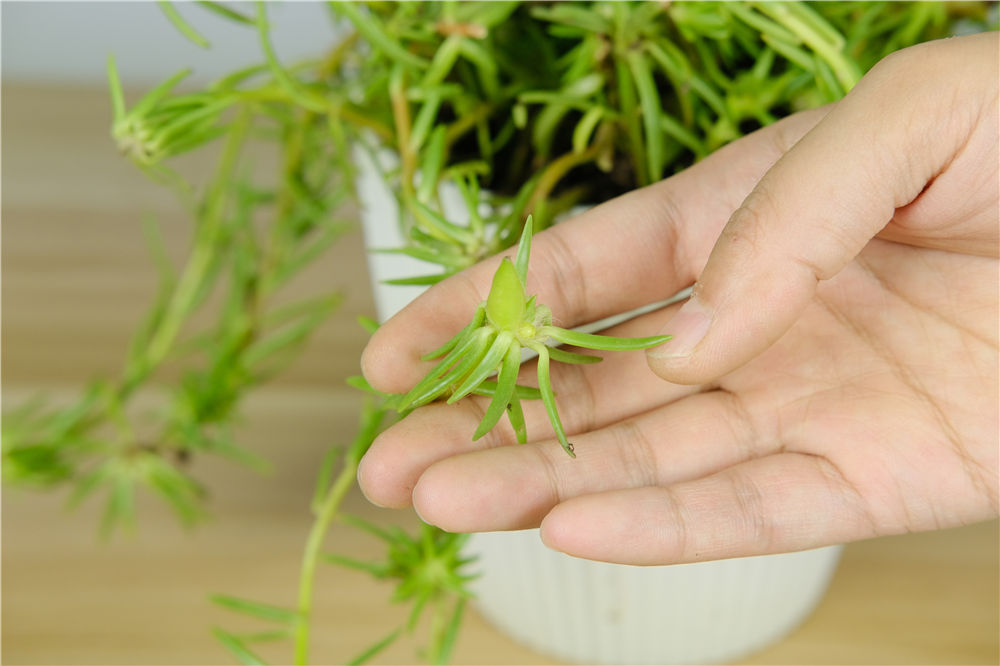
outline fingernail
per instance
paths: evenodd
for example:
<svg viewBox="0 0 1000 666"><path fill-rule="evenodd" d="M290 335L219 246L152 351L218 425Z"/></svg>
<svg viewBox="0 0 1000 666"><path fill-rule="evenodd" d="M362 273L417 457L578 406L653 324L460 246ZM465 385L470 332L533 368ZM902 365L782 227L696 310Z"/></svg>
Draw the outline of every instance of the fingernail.
<svg viewBox="0 0 1000 666"><path fill-rule="evenodd" d="M689 356L705 336L709 328L711 320L711 311L700 302L696 297L691 297L681 308L670 322L666 325L661 333L673 335L672 339L649 352L650 356L656 358L676 358Z"/></svg>

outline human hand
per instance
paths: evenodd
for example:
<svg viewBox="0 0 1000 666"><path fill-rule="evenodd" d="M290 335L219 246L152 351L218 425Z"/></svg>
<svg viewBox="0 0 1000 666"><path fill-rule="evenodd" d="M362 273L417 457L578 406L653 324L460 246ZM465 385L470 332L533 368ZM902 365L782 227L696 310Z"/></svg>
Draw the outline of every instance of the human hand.
<svg viewBox="0 0 1000 666"><path fill-rule="evenodd" d="M886 534L955 526L997 514L998 42L996 33L937 42L906 49L878 64L841 103L799 114L733 143L681 174L603 205L535 237L528 286L569 327L662 299L697 280L692 300L617 326L614 335L675 334L675 339L646 354L639 352L616 353L597 366L552 366L553 385L578 457L570 460L553 438L541 404L524 403L530 444L513 447L513 432L500 426L477 443L470 441L485 405L481 398L421 407L379 437L362 462L358 479L368 498L387 507L414 505L424 519L452 532L538 527L549 547L587 558L645 565L796 550ZM375 388L405 392L428 368L418 357L455 333L487 294L498 256L440 283L379 329L364 354L364 373Z"/></svg>

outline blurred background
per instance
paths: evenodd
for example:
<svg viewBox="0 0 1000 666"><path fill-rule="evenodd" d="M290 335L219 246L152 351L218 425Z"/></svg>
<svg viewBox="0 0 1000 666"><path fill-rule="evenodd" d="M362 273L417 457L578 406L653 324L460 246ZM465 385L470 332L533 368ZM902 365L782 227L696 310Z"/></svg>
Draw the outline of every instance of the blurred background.
<svg viewBox="0 0 1000 666"><path fill-rule="evenodd" d="M255 33L190 3L176 3L177 12L190 20L216 48L200 49L185 37L167 20L156 2L10 2L3 5L2 71L5 82L104 88L106 84L105 62L109 53L115 53L123 83L151 87L185 67L193 69L188 82L193 85L205 84L233 71L260 62L260 46ZM339 36L327 10L321 2L274 3L269 9L274 47L282 59L293 61L312 56L328 47Z"/></svg>
<svg viewBox="0 0 1000 666"><path fill-rule="evenodd" d="M280 378L251 393L237 432L242 445L274 462L266 476L217 460L195 460L193 472L210 490L210 520L185 531L161 504L141 497L137 532L103 541L96 536L101 507L95 500L67 513L65 494L2 488L2 660L9 664L185 664L234 662L209 632L213 626L233 626L234 619L208 602L209 594L222 593L293 606L302 546L311 521L308 509L318 459L331 443L350 441L361 399L343 380L357 371L357 360L367 337L354 318L374 314L359 230L347 234L292 287L297 294L337 288L346 296L342 305ZM2 399L5 412L42 392L57 402L72 400L92 378L118 374L131 337L157 292L157 277L140 221L151 214L161 223L168 257L180 262L190 242L190 220L176 198L121 157L109 135L111 115L104 64L113 52L130 100L184 67L192 67L191 86L262 60L255 34L187 4L178 6L213 44L202 51L178 33L154 3L2 3L2 65ZM880 539L849 546L826 600L802 628L748 663L998 663L998 534L996 521L951 531ZM318 576L314 653L316 663L340 663L399 624L405 612L389 604L391 588L360 574L327 567ZM273 42L286 63L324 50L338 36L323 6L306 2L272 5ZM550 662L510 641L472 613L453 656L456 663L532 664ZM381 545L336 526L329 546L356 557L379 557ZM415 524L411 513L375 511L360 496L350 496L345 509L382 523ZM378 657L379 663L414 663L414 643L403 641ZM178 163L187 173L207 172L211 156L197 155ZM260 650L277 664L292 659L287 644ZM154 405L157 394L140 398Z"/></svg>
<svg viewBox="0 0 1000 666"><path fill-rule="evenodd" d="M70 513L66 491L38 492L4 485L2 500L2 662L6 664L183 664L236 663L211 633L212 627L262 629L209 603L210 594L226 594L294 607L302 551L312 520L309 508L318 462L331 444L351 442L362 400L343 380L358 371L358 358L368 336L355 320L358 315L374 315L359 228L340 238L331 250L290 287L291 296L338 290L345 300L280 377L257 390L243 407L236 437L241 445L273 462L264 475L224 460L195 459L190 472L209 489L209 520L185 530L160 500L138 496L138 529L103 541L98 534L104 498L94 497ZM147 215L158 219L169 258L179 264L189 250L192 222L174 193L151 180L119 153L112 138L106 60L113 52L130 103L185 66L193 71L180 87L187 90L262 60L256 33L184 2L177 6L213 44L204 51L180 35L154 2L4 2L0 8L2 65L2 400L5 413L40 395L57 404L72 402L94 378L120 374L131 338L155 298L159 279L141 223ZM318 580L313 646L315 663L343 663L405 620L406 610L389 604L392 588L368 576L324 565ZM325 6L303 2L269 6L274 46L283 62L323 52L338 37ZM462 663L545 663L543 658L517 646L474 617L468 618L471 644L455 653ZM362 558L382 558L382 544L336 526L327 543L330 550ZM345 510L385 524L415 525L410 512L377 512L360 495L346 499ZM177 160L176 167L196 180L212 170L216 155L210 151ZM418 645L405 639L381 656L382 663L413 663ZM289 643L259 649L271 663L289 663L293 657ZM260 169L274 168L274 155L255 155ZM153 392L138 399L149 407L163 397ZM177 370L168 366L162 376L176 381Z"/></svg>

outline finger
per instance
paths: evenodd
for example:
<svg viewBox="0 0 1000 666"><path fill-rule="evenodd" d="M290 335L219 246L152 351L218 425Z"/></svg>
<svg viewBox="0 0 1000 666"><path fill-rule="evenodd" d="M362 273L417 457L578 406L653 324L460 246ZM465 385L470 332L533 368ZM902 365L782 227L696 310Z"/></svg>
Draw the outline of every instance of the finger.
<svg viewBox="0 0 1000 666"><path fill-rule="evenodd" d="M963 42L968 48L990 52L981 59L970 53L970 58L981 62L981 77L972 83L983 86L976 94L969 81L965 82L965 107L955 107L954 113L970 117L975 128L942 173L937 174L914 201L896 210L890 224L880 233L880 237L953 252L996 257L999 249L997 243L1000 227L997 223L998 189L1000 162L998 158L998 113L1000 74L1000 36L995 32L963 38ZM978 99L983 105L979 108L971 103Z"/></svg>
<svg viewBox="0 0 1000 666"><path fill-rule="evenodd" d="M767 444L762 453L752 427L741 418L731 395L720 391L691 396L653 411L574 438L577 457L571 460L555 441L476 452L444 459L430 466L420 477L413 491L413 504L424 520L450 531L491 531L535 527L552 508L572 498L618 489L670 484L706 475L771 450Z"/></svg>
<svg viewBox="0 0 1000 666"><path fill-rule="evenodd" d="M617 490L577 497L557 505L541 523L541 539L551 548L582 558L638 565L656 565L795 551L876 536L876 530L863 501L825 458L801 454L783 453L745 462L704 478L668 485Z"/></svg>
<svg viewBox="0 0 1000 666"><path fill-rule="evenodd" d="M567 327L587 323L669 297L692 282L704 264L712 244L731 213L779 156L826 112L819 110L796 115L725 147L684 172L653 185L622 196L541 233L533 241L527 290L552 309L559 325ZM418 359L421 355L437 347L467 324L478 304L485 300L495 270L501 259L495 256L434 286L381 326L373 336L362 357L363 373L373 386L386 392L405 392L431 367Z"/></svg>
<svg viewBox="0 0 1000 666"><path fill-rule="evenodd" d="M651 367L662 377L677 382L704 382L737 368L774 343L800 315L815 293L817 282L831 278L856 257L863 247L892 220L895 210L915 200L930 180L942 171L971 132L969 113L956 113L953 91L939 89L946 76L959 83L970 68L982 65L982 58L969 58L957 39L906 50L881 62L800 141L767 172L725 226L687 303L666 329L675 339L648 352Z"/></svg>
<svg viewBox="0 0 1000 666"><path fill-rule="evenodd" d="M379 436L361 462L358 475L359 483L368 498L379 505L400 508L410 506L412 489L425 469L439 460L462 453L515 444L517 439L506 418L477 442L471 438L489 403L488 398L470 397L452 405L434 404L418 409ZM564 427L570 435L586 432L641 413L699 391L699 387L675 385L662 380L649 371L642 352L603 352L605 361L591 365L551 364L552 381ZM543 404L536 400L522 402L529 440L538 441L555 437ZM630 336L640 329L656 328L672 316L676 305L622 324L605 332L611 335ZM524 364L519 382L524 385L535 385L535 362Z"/></svg>

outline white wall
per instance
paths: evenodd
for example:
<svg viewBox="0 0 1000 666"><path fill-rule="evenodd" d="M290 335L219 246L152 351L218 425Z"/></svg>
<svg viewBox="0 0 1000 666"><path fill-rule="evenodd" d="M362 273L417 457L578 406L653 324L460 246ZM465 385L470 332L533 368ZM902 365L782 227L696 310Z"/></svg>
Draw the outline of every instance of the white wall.
<svg viewBox="0 0 1000 666"><path fill-rule="evenodd" d="M1 2L0 7L0 52L4 82L67 84L103 86L106 81L106 60L109 53L114 53L119 72L126 84L147 85L158 82L186 67L192 68L191 82L208 82L240 67L262 62L262 56L255 28L226 20L197 5L179 2L174 5L211 43L211 48L206 50L189 41L168 21L157 4L148 0L141 2ZM323 53L337 39L326 3L312 2L270 2L267 7L272 30L272 40L282 62L291 62ZM252 16L256 10L254 3L230 2L230 6Z"/></svg>

